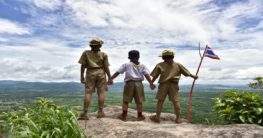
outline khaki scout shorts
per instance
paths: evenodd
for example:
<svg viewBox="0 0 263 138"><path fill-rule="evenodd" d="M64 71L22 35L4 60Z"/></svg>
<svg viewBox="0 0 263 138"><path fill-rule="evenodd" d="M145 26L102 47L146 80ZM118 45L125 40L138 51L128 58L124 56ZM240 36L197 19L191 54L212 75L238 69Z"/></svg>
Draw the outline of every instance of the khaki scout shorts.
<svg viewBox="0 0 263 138"><path fill-rule="evenodd" d="M178 82L164 82L166 83L161 83L158 88L158 93L157 91L156 99L161 100L165 100L166 96L168 95L170 101L179 101L178 96L179 87L178 86Z"/></svg>
<svg viewBox="0 0 263 138"><path fill-rule="evenodd" d="M106 87L106 77L105 73L103 69L87 69L86 74L86 78L85 89L86 93L90 93L95 92L95 88L96 88L98 92L104 92Z"/></svg>
<svg viewBox="0 0 263 138"><path fill-rule="evenodd" d="M124 87L123 100L123 102L132 102L133 97L135 99L135 103L138 104L144 103L142 102L146 100L145 99L144 89L143 85L141 81L127 81Z"/></svg>

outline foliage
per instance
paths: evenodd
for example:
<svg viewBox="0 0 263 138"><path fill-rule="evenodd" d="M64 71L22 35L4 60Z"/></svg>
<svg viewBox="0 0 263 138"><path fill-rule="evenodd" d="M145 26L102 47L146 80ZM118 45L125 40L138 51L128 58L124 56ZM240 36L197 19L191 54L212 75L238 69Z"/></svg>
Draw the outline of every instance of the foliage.
<svg viewBox="0 0 263 138"><path fill-rule="evenodd" d="M249 87L253 88L254 89L259 89L263 90L263 77L258 77L254 78L254 80L256 82L253 82L249 83Z"/></svg>
<svg viewBox="0 0 263 138"><path fill-rule="evenodd" d="M7 88L7 85L2 85L0 80L0 103L4 103L4 105L0 106L0 115L1 111L8 112L16 110L22 106L27 107L33 107L36 100L39 100L39 97L42 97L54 99L54 103L58 105L62 105L67 107L74 111L79 113L83 111L83 102L84 92L83 85L79 84L77 85L70 83L30 83L26 82L19 84L10 84ZM218 118L214 112L211 112L214 101L211 99L217 97L227 88L230 89L242 89L248 87L244 85L235 86L213 85L197 85L194 90L192 103L191 114L191 123L196 124L210 124L208 125L226 124L223 118ZM123 89L124 83L119 83L110 86L108 91L105 94L105 106L121 106L122 102ZM146 100L143 105L143 111L148 112L154 113L156 109L155 109L157 100L155 98L157 90L151 91L149 90L147 85L145 85L145 92ZM189 96L189 90L191 86L181 86L179 94L181 109L181 118L187 118L187 111ZM98 98L97 94L94 94L91 101L89 111L93 112L97 111L98 107ZM174 113L173 106L167 97L163 107L162 112ZM131 108L136 109L136 105L133 101L129 106ZM14 102L17 104L14 106L5 103L12 103ZM263 92L260 93L263 95Z"/></svg>
<svg viewBox="0 0 263 138"><path fill-rule="evenodd" d="M32 138L43 138L41 137L49 138L47 137L55 138L59 138L63 137L70 138L84 138L85 136L82 130L78 127L76 118L74 113L62 106L58 106L53 103L53 101L46 99L40 99L34 108L24 108L20 110L14 112L4 113L4 119L5 117L4 124L5 124L4 129L9 131L8 132L9 137Z"/></svg>
<svg viewBox="0 0 263 138"><path fill-rule="evenodd" d="M217 112L220 117L224 117L225 120L230 123L249 123L258 124L262 126L263 126L263 97L258 94L260 93L239 91L228 90L223 93L223 94L221 98L214 98L215 102L215 104L213 108L213 111Z"/></svg>
<svg viewBox="0 0 263 138"><path fill-rule="evenodd" d="M212 106L214 102L212 98L218 97L222 92L224 90L214 89L207 89L198 90L197 88L194 92L193 97L193 101L191 111L191 123L198 124L207 124L205 118L209 119L214 124L225 124L225 122L214 123L217 121L219 121L215 113L211 112L212 110ZM42 96L49 98L54 99L55 104L59 105L63 105L70 108L74 111L79 113L83 111L83 100L84 92L77 92L67 93L65 89L63 92L57 93L55 95L51 95L56 91L46 91ZM16 101L19 106L29 107L33 107L36 100L39 100L39 95L34 93L30 93L26 90L22 91L17 91L14 89L12 94L12 91L4 92L2 98L0 96L0 100L4 103L12 102ZM121 106L122 102L122 87L120 91L109 91L105 93L105 106ZM145 91L146 100L143 105L143 111L153 113L157 110L155 108L157 100L155 99L156 91L152 92L153 91ZM181 118L187 118L187 110L189 95L189 90L185 88L184 90L183 87L179 95L181 107ZM98 95L94 94L91 101L89 111L93 112L97 111L98 107ZM174 113L173 106L167 97L163 107L162 112ZM131 108L136 109L136 105L133 101L129 106ZM4 112L9 112L14 108L9 108ZM4 96L4 93L9 94ZM219 120L222 121L223 119Z"/></svg>

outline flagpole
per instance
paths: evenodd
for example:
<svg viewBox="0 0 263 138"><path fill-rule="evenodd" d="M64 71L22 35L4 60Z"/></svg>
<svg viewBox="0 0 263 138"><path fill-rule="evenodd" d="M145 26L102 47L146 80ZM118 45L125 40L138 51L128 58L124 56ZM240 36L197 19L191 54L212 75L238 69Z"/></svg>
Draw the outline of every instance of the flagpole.
<svg viewBox="0 0 263 138"><path fill-rule="evenodd" d="M190 121L190 116L191 108L192 100L192 96L193 90L195 83L196 79L195 81L195 78L192 84L189 96L188 107L188 115L187 119L188 118L187 122L189 125ZM202 56L197 70L196 75L197 76L199 72L199 70L201 66L204 56L208 46L206 45L205 49Z"/></svg>

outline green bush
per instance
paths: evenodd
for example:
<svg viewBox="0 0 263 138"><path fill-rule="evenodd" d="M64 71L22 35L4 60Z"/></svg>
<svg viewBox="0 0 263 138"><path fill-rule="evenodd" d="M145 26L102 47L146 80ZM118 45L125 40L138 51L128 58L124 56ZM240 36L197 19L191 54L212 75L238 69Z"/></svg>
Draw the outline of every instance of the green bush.
<svg viewBox="0 0 263 138"><path fill-rule="evenodd" d="M53 101L45 99L40 99L34 108L25 108L14 112L4 113L4 130L6 130L8 134L8 137L31 138L43 138L41 137L47 138L51 137L52 138L63 138L61 137L70 138L82 138L86 137L81 129L78 127L77 120L74 113L62 106L53 105Z"/></svg>
<svg viewBox="0 0 263 138"><path fill-rule="evenodd" d="M254 89L258 89L263 90L263 77L257 77L253 79L254 81L255 82L251 82L247 85L250 87Z"/></svg>
<svg viewBox="0 0 263 138"><path fill-rule="evenodd" d="M215 102L215 104L213 107L213 111L218 112L216 113L220 116L218 117L223 117L227 122L232 123L249 123L258 124L262 126L263 126L263 97L258 94L260 93L239 91L228 90L223 93L223 94L221 98L214 98Z"/></svg>

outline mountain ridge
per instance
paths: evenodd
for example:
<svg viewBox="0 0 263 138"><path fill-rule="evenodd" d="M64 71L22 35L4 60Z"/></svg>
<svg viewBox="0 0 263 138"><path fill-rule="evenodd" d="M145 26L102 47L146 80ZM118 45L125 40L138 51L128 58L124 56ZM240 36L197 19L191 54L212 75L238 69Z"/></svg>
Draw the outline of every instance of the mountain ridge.
<svg viewBox="0 0 263 138"><path fill-rule="evenodd" d="M76 82L32 82L22 81L4 80L0 80L0 90L4 90L21 89L28 89L32 90L39 89L54 89L52 90L60 89L64 89L72 91L83 91L84 88L83 84ZM212 90L210 89L217 90L235 89L238 90L253 90L246 85L228 85L216 84L210 85L212 84L207 85L203 84L195 84L195 90ZM124 82L117 82L112 85L109 86L109 90L112 91L122 91L124 86ZM188 91L191 87L191 85L187 84L181 84L183 85L179 85L182 92L183 91ZM150 90L148 86L150 86L148 84L144 84L146 92Z"/></svg>

